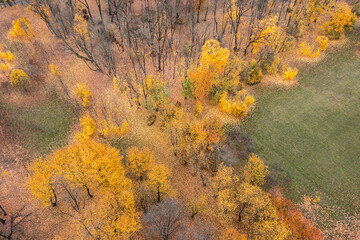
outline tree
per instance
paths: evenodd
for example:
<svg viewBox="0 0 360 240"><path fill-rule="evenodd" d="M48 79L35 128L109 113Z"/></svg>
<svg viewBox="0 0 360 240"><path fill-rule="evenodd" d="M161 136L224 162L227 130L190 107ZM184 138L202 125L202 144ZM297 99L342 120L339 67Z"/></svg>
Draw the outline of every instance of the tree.
<svg viewBox="0 0 360 240"><path fill-rule="evenodd" d="M204 69L199 67L199 68L194 69L196 70L188 74L190 80L191 80L193 87L193 93L196 99L200 100L201 101L206 100L209 96L212 85L211 73L209 69Z"/></svg>
<svg viewBox="0 0 360 240"><path fill-rule="evenodd" d="M220 240L247 240L246 235L242 234L239 233L236 229L231 227L228 227L221 233Z"/></svg>
<svg viewBox="0 0 360 240"><path fill-rule="evenodd" d="M128 149L127 165L126 166L128 171L132 174L138 177L142 180L145 174L150 170L153 165L154 161L152 152L147 148L140 150L136 147L132 147Z"/></svg>
<svg viewBox="0 0 360 240"><path fill-rule="evenodd" d="M291 230L291 234L288 239L301 239L318 240L323 239L321 231L318 229L312 221L304 217L302 213L300 208L293 204L292 201L284 196L279 188L273 190L271 195L272 201L277 210L279 217L287 226Z"/></svg>
<svg viewBox="0 0 360 240"><path fill-rule="evenodd" d="M167 196L171 194L173 190L172 189L170 185L170 178L171 174L169 169L163 165L155 165L149 173L148 176L148 184L150 187L153 193L155 193L157 197L157 202L159 202Z"/></svg>
<svg viewBox="0 0 360 240"><path fill-rule="evenodd" d="M223 164L221 164L217 173L212 182L215 192L217 200L217 204L221 210L220 214L222 217L226 217L237 209L237 204L235 200L236 196L236 185L238 184L239 178L235 175L232 167L228 167Z"/></svg>
<svg viewBox="0 0 360 240"><path fill-rule="evenodd" d="M200 67L203 69L208 69L213 73L218 73L222 72L222 71L228 62L229 57L231 52L227 49L221 47L219 42L215 40L207 40L200 50L202 50L200 60Z"/></svg>
<svg viewBox="0 0 360 240"><path fill-rule="evenodd" d="M244 171L245 181L249 182L260 187L265 183L265 179L268 174L269 174L268 166L266 166L258 156L254 154L253 154L249 157L247 165L245 166Z"/></svg>
<svg viewBox="0 0 360 240"><path fill-rule="evenodd" d="M356 14L352 12L350 7L347 3L343 2L339 2L336 6L333 12L332 12L330 20L323 25L322 28L326 31L329 36L330 39L339 39L344 32L352 30L356 21Z"/></svg>
<svg viewBox="0 0 360 240"><path fill-rule="evenodd" d="M168 198L162 202L152 207L144 216L144 221L146 224L148 233L153 234L161 239L166 240L170 239L170 237L175 236L177 232L183 228L186 221L186 215L184 210L184 206L176 200Z"/></svg>
<svg viewBox="0 0 360 240"><path fill-rule="evenodd" d="M84 238L105 238L114 237L118 238L129 239L132 234L140 229L139 216L135 209L135 200L133 196L131 181L125 177L125 171L121 163L122 158L119 154L118 150L109 146L96 142L90 139L86 139L74 143L61 149L60 148L44 159L40 158L32 162L29 167L30 175L27 184L33 196L41 201L44 207L50 211L56 212L66 219L72 222L77 230L64 233L70 237L78 238L81 236L87 236Z"/></svg>

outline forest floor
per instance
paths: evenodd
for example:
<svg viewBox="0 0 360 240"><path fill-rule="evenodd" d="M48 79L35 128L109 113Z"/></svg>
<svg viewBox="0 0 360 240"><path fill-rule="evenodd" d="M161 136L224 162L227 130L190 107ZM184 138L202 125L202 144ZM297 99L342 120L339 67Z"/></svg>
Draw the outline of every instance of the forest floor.
<svg viewBox="0 0 360 240"><path fill-rule="evenodd" d="M255 151L270 167L270 182L280 183L289 197L298 202L305 195L319 195L321 206L332 209L330 214L335 218L340 218L345 214L354 214L360 212L360 150L359 146L360 140L360 60L356 53L359 47L356 43L360 40L359 31L349 35L349 41L337 47L330 47L327 52L326 57L317 63L306 64L300 68L297 80L299 84L292 88L271 88L259 86L255 96L257 102L255 112L242 124L242 128L250 132L255 143Z"/></svg>

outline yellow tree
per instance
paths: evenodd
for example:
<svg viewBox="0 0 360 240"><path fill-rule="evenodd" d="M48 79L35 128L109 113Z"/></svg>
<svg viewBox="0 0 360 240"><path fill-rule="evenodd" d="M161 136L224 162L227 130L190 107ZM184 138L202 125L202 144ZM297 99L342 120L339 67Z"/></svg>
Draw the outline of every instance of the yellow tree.
<svg viewBox="0 0 360 240"><path fill-rule="evenodd" d="M221 211L221 216L227 218L228 214L232 213L236 210L237 206L237 202L235 201L236 197L236 191L235 187L239 181L238 177L234 173L232 167L228 167L222 164L221 164L217 173L212 182L212 185L216 195L217 199L217 203Z"/></svg>
<svg viewBox="0 0 360 240"><path fill-rule="evenodd" d="M155 165L149 173L148 176L148 184L150 187L152 192L156 194L157 198L157 202L159 202L167 196L172 194L173 191L170 185L170 178L171 174L169 169L166 166L162 165Z"/></svg>
<svg viewBox="0 0 360 240"><path fill-rule="evenodd" d="M74 238L97 239L102 238L106 239L111 238L129 239L132 234L140 229L139 216L135 209L135 203L132 190L132 184L130 180L125 177L125 171L121 163L122 158L119 154L118 150L109 146L96 142L90 139L86 139L74 143L61 149L57 150L45 158L41 158L34 161L29 165L30 175L27 184L33 196L41 200L46 209L50 204L54 207L48 210L57 211L66 215L70 222L74 227L75 231L69 231L67 238Z"/></svg>
<svg viewBox="0 0 360 240"><path fill-rule="evenodd" d="M136 147L132 147L128 149L127 165L126 166L129 172L134 175L138 177L142 180L145 174L150 170L153 165L154 161L152 152L147 148L140 150Z"/></svg>
<svg viewBox="0 0 360 240"><path fill-rule="evenodd" d="M241 222L245 217L247 223L250 227L250 235L255 239L285 239L289 236L290 232L283 222L279 220L279 218L275 207L272 202L268 193L265 193L260 187L244 182L238 186L237 191L237 201L239 205L239 212L238 217Z"/></svg>
<svg viewBox="0 0 360 240"><path fill-rule="evenodd" d="M260 53L264 52L265 54L269 52L276 52L280 49L281 44L286 36L286 32L278 24L278 15L268 17L267 19L260 20L257 26L255 26L249 41L244 51L244 55L246 55L249 47L252 46L253 50L253 53Z"/></svg>
<svg viewBox="0 0 360 240"><path fill-rule="evenodd" d="M217 73L221 73L221 72L224 68L228 62L230 54L229 50L221 47L219 42L215 40L212 39L205 42L205 43L202 47L202 49L200 61L200 67L203 69L208 69L212 72Z"/></svg>
<svg viewBox="0 0 360 240"><path fill-rule="evenodd" d="M244 171L245 181L249 182L260 187L265 183L265 179L266 177L269 173L268 166L266 166L258 156L254 154L253 154L249 157L247 165L245 166Z"/></svg>
<svg viewBox="0 0 360 240"><path fill-rule="evenodd" d="M202 101L209 97L210 91L212 87L212 82L211 73L209 69L205 69L200 67L194 71L189 73L188 75L193 85L193 93L196 99Z"/></svg>
<svg viewBox="0 0 360 240"><path fill-rule="evenodd" d="M330 39L339 39L344 32L352 30L356 21L356 14L351 12L351 7L345 2L339 2L332 13L329 21L325 23L322 27L328 34Z"/></svg>

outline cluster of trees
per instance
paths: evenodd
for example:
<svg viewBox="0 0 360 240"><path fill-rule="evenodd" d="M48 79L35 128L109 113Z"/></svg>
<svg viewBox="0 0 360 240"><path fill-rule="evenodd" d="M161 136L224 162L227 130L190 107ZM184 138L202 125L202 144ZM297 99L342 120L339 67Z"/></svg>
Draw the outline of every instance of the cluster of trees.
<svg viewBox="0 0 360 240"><path fill-rule="evenodd" d="M102 73L112 80L116 92L126 97L131 106L144 107L156 115L171 144L174 158L187 167L194 176L199 176L203 186L208 188L211 196L205 196L188 206L176 199L176 189L172 188L170 167L159 163L150 149L130 146L123 157L117 149L111 146L109 140L120 139L127 133L130 126L119 106L115 103L97 101L87 84L79 83L72 92L68 90L56 64L49 64L49 70L69 100L75 95L83 113L80 119L80 129L74 142L30 163L27 185L32 194L53 217L72 226L74 230L57 232L54 237L82 239L132 239L144 236L150 238L173 239L322 239L322 234L311 221L305 218L298 207L288 199L277 189L269 193L264 188L269 170L259 157L252 154L244 168L231 166L220 154L225 141L224 122L203 110L210 104L219 106L219 110L237 117L245 117L254 105L255 99L246 89L259 82L264 74L282 74L283 79L289 81L296 77L298 70L280 63L285 52L296 49L302 56L315 57L326 50L329 39L340 38L343 33L352 29L356 18L347 4L333 0L205 0L191 1L141 0L137 1L117 0L29 0L29 9L39 17L64 48L81 60L92 70ZM15 56L9 51L3 52L0 44L0 70L5 74L9 73L11 85L29 90L30 78L22 69L11 69ZM14 21L8 34L16 41L31 40L35 35L27 18L23 17ZM206 213L207 202L213 202L217 211L216 218L223 226L222 232L196 217ZM321 25L322 32L313 45L307 43L307 29ZM179 87L188 107L182 107L181 102L173 103L171 93ZM5 209L0 204L0 226L9 226ZM0 230L1 235L10 240L12 232ZM28 215L18 215L18 219L25 219ZM10 231L14 224L11 219Z"/></svg>
<svg viewBox="0 0 360 240"><path fill-rule="evenodd" d="M162 81L167 82L176 77L192 80L194 94L196 98L204 98L212 87L209 78L214 78L213 73L223 74L222 69L226 64L230 54L229 50L219 48L219 44L232 48L236 57L250 57L261 63L270 54L274 55L290 50L297 40L305 36L308 28L317 22L323 22L324 34L328 34L330 38L339 38L344 31L351 29L355 19L349 6L344 3L335 5L335 0L276 1L260 0L244 1L240 0L208 1L164 1L160 0L148 1L124 1L120 0L106 1L72 1L30 0L30 9L44 21L50 30L71 53L83 60L92 70L102 72L112 78L118 78L121 89L126 89L130 98L138 104L147 103L150 92L146 84L147 77L158 72ZM217 63L212 62L206 52L214 56L219 53ZM119 65L127 61L131 64L119 69ZM202 47L200 63L196 61ZM233 77L239 78L239 73L235 72ZM227 39L233 39L231 45ZM209 64L214 66L209 69ZM217 39L210 41L206 39ZM199 88L200 83L203 87Z"/></svg>

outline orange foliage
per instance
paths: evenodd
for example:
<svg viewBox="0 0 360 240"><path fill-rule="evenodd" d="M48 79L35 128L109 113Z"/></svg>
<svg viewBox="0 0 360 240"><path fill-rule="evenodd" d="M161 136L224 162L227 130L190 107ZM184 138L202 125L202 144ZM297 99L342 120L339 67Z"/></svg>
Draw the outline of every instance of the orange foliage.
<svg viewBox="0 0 360 240"><path fill-rule="evenodd" d="M244 234L240 234L235 228L229 227L224 230L226 231L223 231L220 237L220 240L245 240L247 239L245 235Z"/></svg>
<svg viewBox="0 0 360 240"><path fill-rule="evenodd" d="M276 208L280 219L285 222L287 226L291 231L290 239L297 239L318 240L323 239L321 231L315 227L314 223L310 220L305 218L302 214L300 210L297 206L293 204L291 200L286 198L277 187L272 195L272 201Z"/></svg>
<svg viewBox="0 0 360 240"><path fill-rule="evenodd" d="M212 84L211 74L209 69L197 68L196 69L196 70L188 74L191 81L192 81L194 89L194 93L195 97L201 101L207 98L209 95Z"/></svg>

